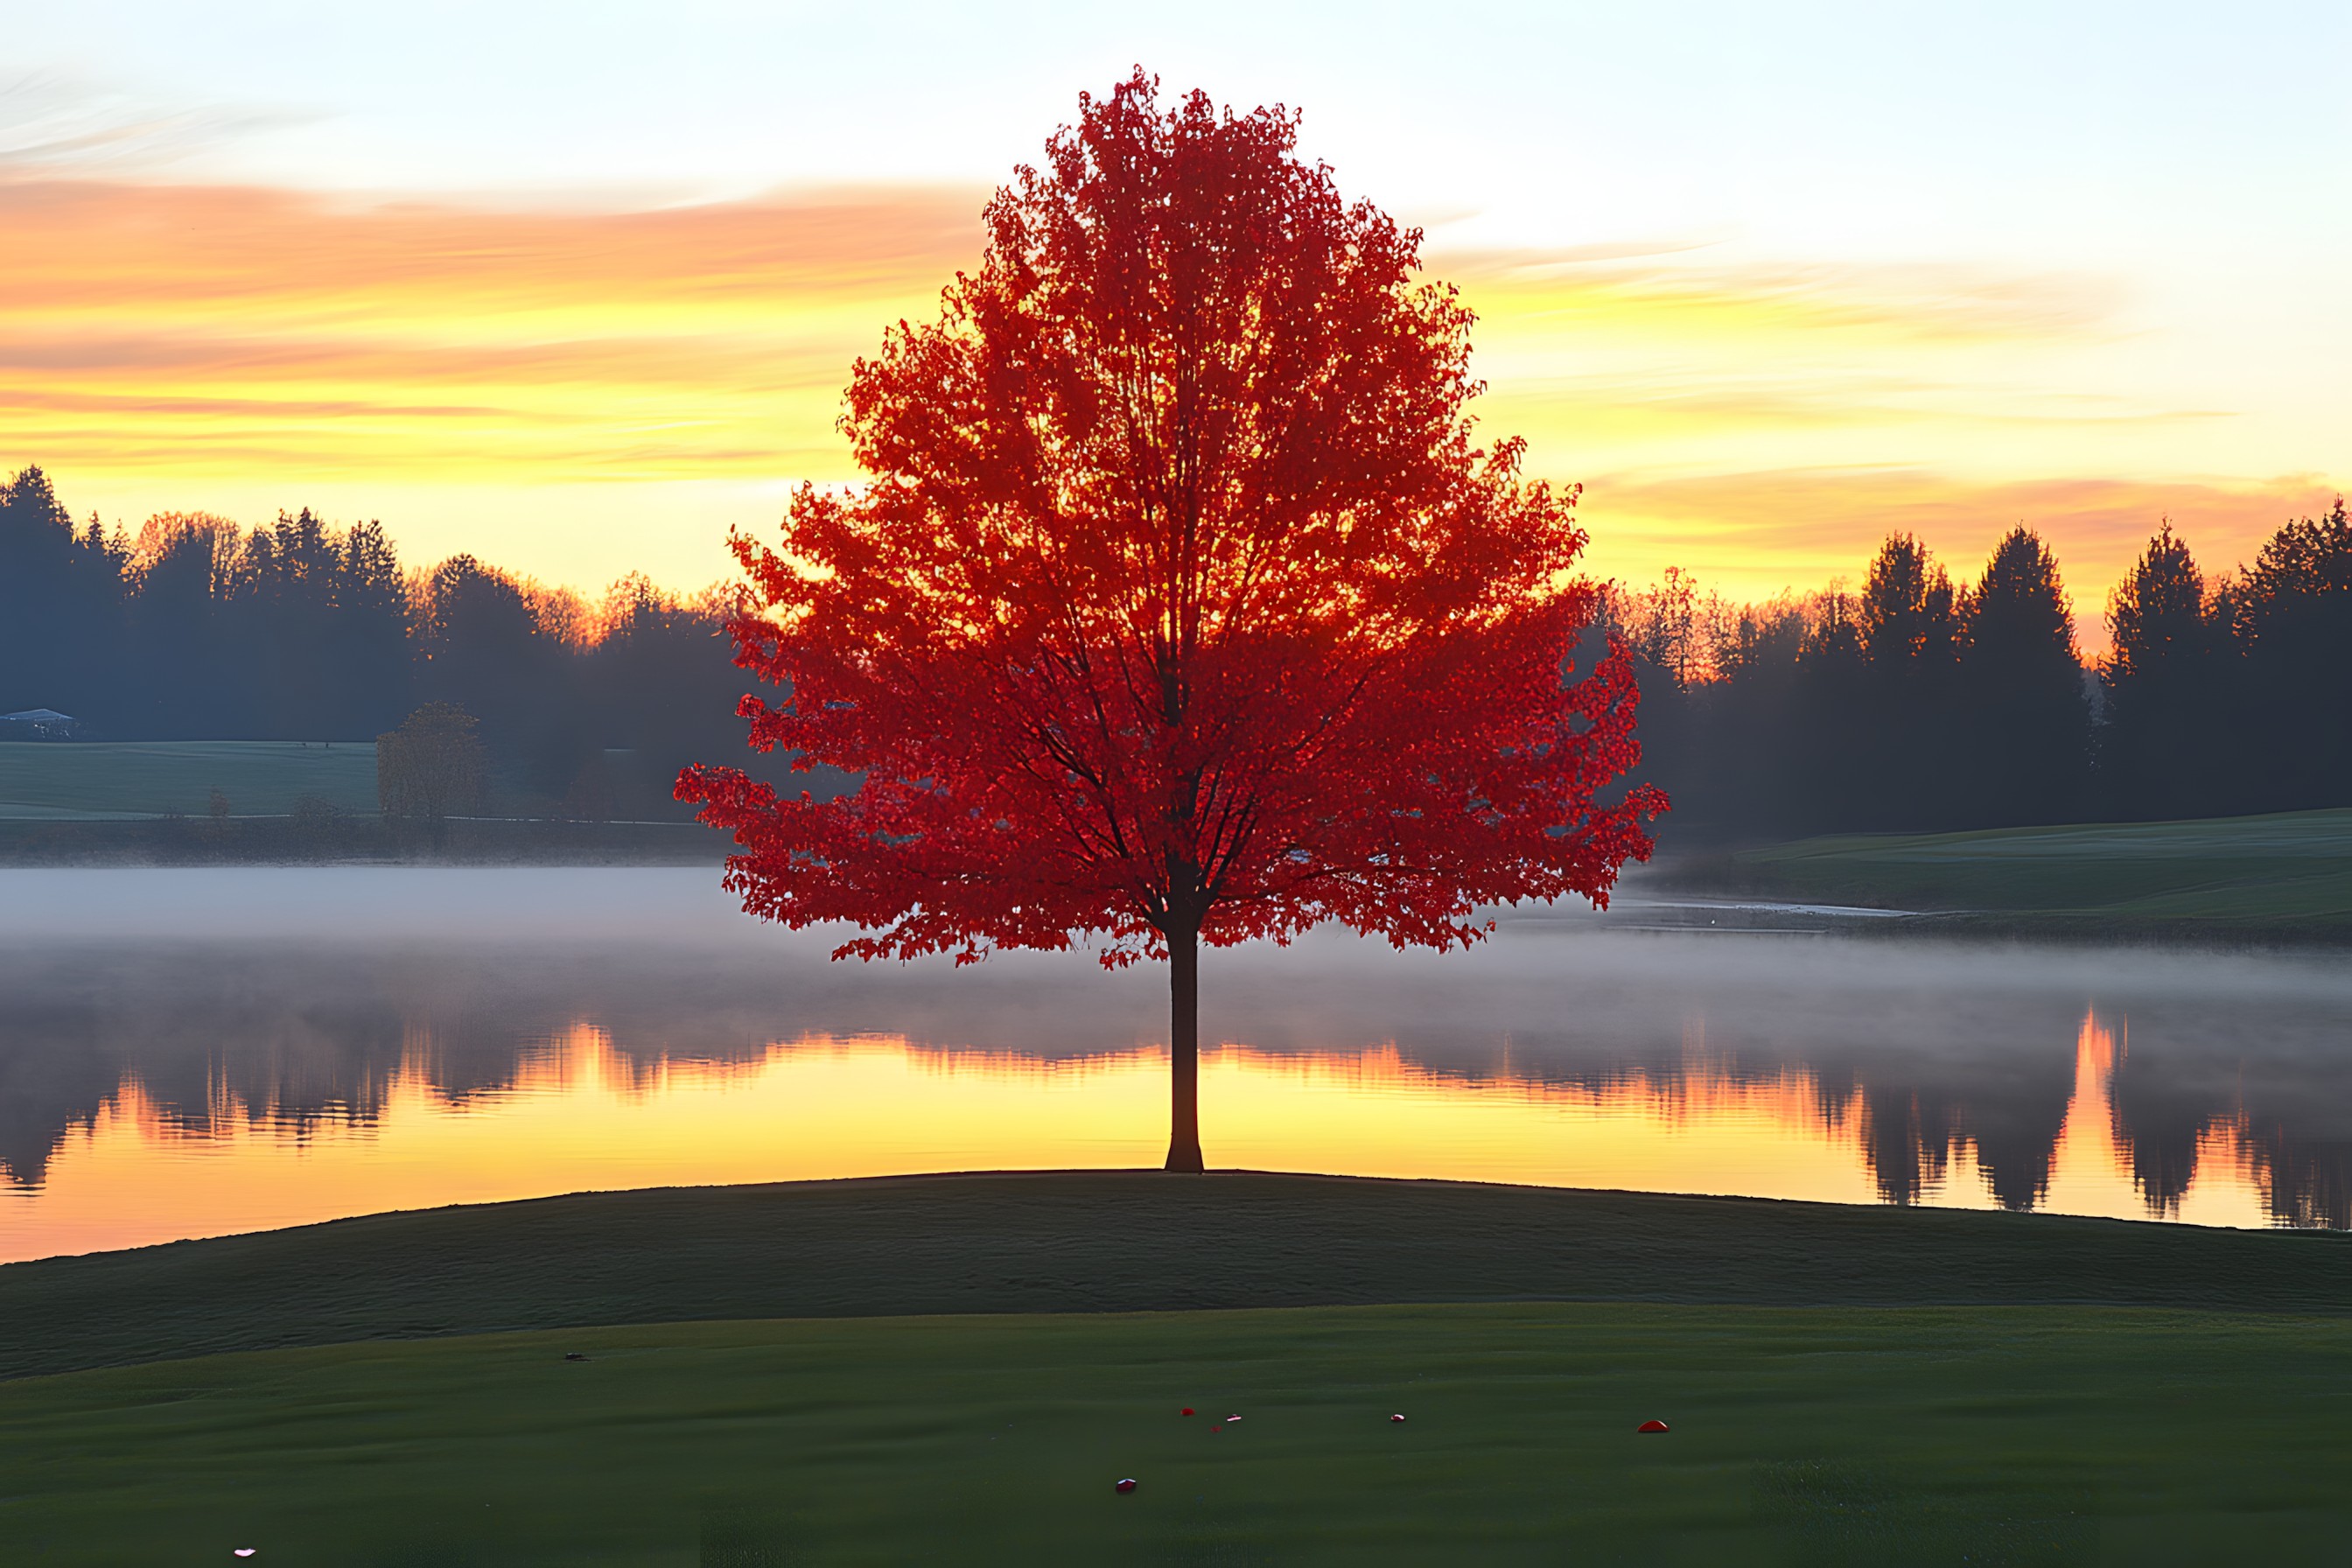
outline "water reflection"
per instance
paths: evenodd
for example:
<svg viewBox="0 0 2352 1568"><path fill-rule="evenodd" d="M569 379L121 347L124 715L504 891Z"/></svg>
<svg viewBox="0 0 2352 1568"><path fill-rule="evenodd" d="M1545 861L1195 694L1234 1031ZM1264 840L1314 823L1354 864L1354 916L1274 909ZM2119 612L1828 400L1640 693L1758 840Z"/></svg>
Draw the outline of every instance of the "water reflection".
<svg viewBox="0 0 2352 1568"><path fill-rule="evenodd" d="M0 1258L21 1258L287 1224L350 1213L601 1187L959 1168L1151 1163L1165 1136L1158 976L1103 973L1084 956L1015 955L971 971L826 964L824 942L729 925L667 921L653 908L639 940L497 919L498 931L321 941L300 931L14 941L0 960ZM2242 1225L2346 1226L2352 1216L2352 1086L2343 1069L2352 981L2331 961L1908 945L1885 941L1620 933L1589 922L1523 919L1473 954L1405 955L1338 936L1212 960L1204 1028L1227 1044L1204 1065L1204 1131L1216 1163L1862 1201L1986 1205Z"/></svg>

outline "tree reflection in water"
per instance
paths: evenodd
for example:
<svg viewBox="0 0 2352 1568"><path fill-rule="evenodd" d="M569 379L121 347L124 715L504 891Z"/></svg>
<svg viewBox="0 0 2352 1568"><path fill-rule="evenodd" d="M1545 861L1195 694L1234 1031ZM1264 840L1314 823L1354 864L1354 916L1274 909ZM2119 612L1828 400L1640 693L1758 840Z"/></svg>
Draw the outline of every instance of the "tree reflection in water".
<svg viewBox="0 0 2352 1568"><path fill-rule="evenodd" d="M1647 1119L1695 1151L1735 1118L1773 1120L1782 1137L1844 1149L1885 1202L1994 1202L2013 1209L2080 1206L2091 1183L2134 1194L2131 1211L2178 1218L2193 1184L2245 1188L2249 1217L2303 1226L2352 1224L2352 1075L2342 1070L2352 979L2327 961L2204 954L2035 950L1872 940L1631 934L1528 919L1466 955L1404 955L1341 937L1211 956L1218 978L1204 1024L1243 1081L1304 1080L1315 1093L1449 1095L1580 1121L1558 1138L1585 1137L1608 1119ZM944 1078L1125 1061L1156 1050L1161 1021L1150 978L1101 973L1085 955L1016 955L971 970L825 963L823 941L768 937L729 943L274 941L16 942L0 961L0 1226L38 1209L61 1147L96 1135L276 1152L373 1135L408 1091L446 1117L562 1092L589 1038L599 1081L652 1103L688 1075L751 1075L837 1041L886 1040ZM1545 1169L1462 1163L1418 1137L1411 1119L1303 1142L1286 1162L1278 1128L1255 1161L1374 1172L1557 1179ZM1597 1153L1576 1179L1619 1185L1676 1186L1654 1165L1616 1170ZM1747 1184L1711 1167L1706 1190L1776 1191L1769 1171ZM919 1168L923 1150L897 1144L864 1169ZM1206 1113L1212 1163L1233 1163L1213 1100ZM7 1256L70 1249L73 1238L26 1237ZM982 1151L997 1163L1039 1163L1016 1149Z"/></svg>

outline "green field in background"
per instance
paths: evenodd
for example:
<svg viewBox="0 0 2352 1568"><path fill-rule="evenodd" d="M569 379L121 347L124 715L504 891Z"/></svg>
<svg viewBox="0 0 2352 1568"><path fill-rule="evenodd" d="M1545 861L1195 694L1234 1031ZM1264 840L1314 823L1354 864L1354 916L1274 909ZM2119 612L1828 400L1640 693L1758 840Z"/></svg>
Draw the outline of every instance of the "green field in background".
<svg viewBox="0 0 2352 1568"><path fill-rule="evenodd" d="M121 816L207 816L214 788L226 795L233 815L285 815L304 795L321 797L348 813L374 813L379 809L374 742L309 742L191 741L130 742L0 742L0 816L61 820Z"/></svg>
<svg viewBox="0 0 2352 1568"><path fill-rule="evenodd" d="M1997 917L2021 929L2265 934L2352 935L2352 809L2141 824L2085 825L1922 836L1845 836L1822 837L1739 852L1730 858L1730 879L1746 889L1811 900Z"/></svg>
<svg viewBox="0 0 2352 1568"><path fill-rule="evenodd" d="M227 1563L245 1546L263 1563L419 1564L1388 1563L2324 1563L2351 1537L2352 1322L2105 1309L1830 1310L1528 1303L1518 1305L667 1324L220 1356L0 1384L0 1559L22 1563Z"/></svg>

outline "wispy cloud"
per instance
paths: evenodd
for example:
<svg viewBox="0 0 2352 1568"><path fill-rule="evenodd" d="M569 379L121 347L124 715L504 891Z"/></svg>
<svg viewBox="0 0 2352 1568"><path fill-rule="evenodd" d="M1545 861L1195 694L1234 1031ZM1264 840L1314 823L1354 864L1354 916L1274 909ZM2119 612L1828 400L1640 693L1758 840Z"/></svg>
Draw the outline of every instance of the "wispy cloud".
<svg viewBox="0 0 2352 1568"><path fill-rule="evenodd" d="M1549 322L1557 330L1634 328L1652 334L1664 329L1717 338L1727 333L1801 332L1832 329L1885 333L1915 340L2037 340L2096 331L2113 319L2121 286L2112 279L2058 272L2030 274L1955 265L1832 265L1758 261L1709 263L1707 246L1693 243L1684 256L1671 258L1661 246L1576 247L1559 250L1435 250L1431 271L1459 284L1490 321Z"/></svg>
<svg viewBox="0 0 2352 1568"><path fill-rule="evenodd" d="M337 317L354 305L403 316L457 320L478 309L522 307L538 317L585 307L599 313L751 305L787 310L795 298L941 285L953 265L976 258L982 191L958 187L880 187L785 193L763 198L625 211L516 209L417 202L361 204L268 188L43 179L0 184L0 216L15 239L5 261L11 294L36 292L50 309L257 309L272 320Z"/></svg>
<svg viewBox="0 0 2352 1568"><path fill-rule="evenodd" d="M0 179L53 177L64 173L121 176L182 164L256 133L298 127L320 118L312 113L284 108L173 102L131 89L56 71L32 71L0 79Z"/></svg>
<svg viewBox="0 0 2352 1568"><path fill-rule="evenodd" d="M772 479L789 454L842 453L829 437L850 365L898 314L928 311L940 284L978 255L980 190L931 188L829 190L643 211L520 211L444 204L359 205L278 190L46 179L0 184L0 224L13 237L0 258L0 401L26 455L97 466L163 465L198 473L278 458L306 471L463 469L520 486L573 477L583 468L684 479L732 472Z"/></svg>
<svg viewBox="0 0 2352 1568"><path fill-rule="evenodd" d="M115 506L218 506L221 493L449 498L429 525L385 513L395 531L485 552L550 577L598 579L626 563L698 582L718 570L725 526L772 518L782 480L853 477L835 423L850 367L896 319L929 317L942 286L981 255L981 187L845 186L698 204L557 205L452 200L363 201L270 188L92 175L90 160L140 142L136 121L68 107L0 125L0 466L36 460L82 477ZM1536 471L1585 483L1598 571L1643 578L1678 563L1744 595L1855 573L1887 528L1916 530L1969 570L2004 528L2022 519L2052 537L2088 611L2162 514L2175 517L2218 565L2238 559L2286 512L2324 505L2322 480L2235 478L2210 460L2181 479L2183 435L2231 427L2233 410L2105 358L2136 332L2118 286L2099 277L1958 267L1822 266L1727 260L1721 246L1663 241L1549 251L1433 251L1429 273L1455 282L1481 318L1475 338L1486 428L1529 436ZM498 532L560 490L575 518L586 486L693 498L693 526L637 531L625 497L605 504L595 565L567 564L581 533L542 527L528 557Z"/></svg>

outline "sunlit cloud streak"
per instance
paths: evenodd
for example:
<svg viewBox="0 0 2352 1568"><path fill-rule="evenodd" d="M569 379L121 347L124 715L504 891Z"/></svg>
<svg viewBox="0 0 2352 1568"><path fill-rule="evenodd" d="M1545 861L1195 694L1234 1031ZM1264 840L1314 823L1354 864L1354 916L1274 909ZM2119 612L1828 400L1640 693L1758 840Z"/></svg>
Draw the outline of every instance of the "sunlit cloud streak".
<svg viewBox="0 0 2352 1568"><path fill-rule="evenodd" d="M230 512L320 502L382 516L415 558L468 549L548 578L593 584L633 566L688 584L723 574L726 527L769 525L788 482L855 478L836 419L850 367L896 320L929 317L941 287L981 256L980 186L845 186L688 205L618 209L455 200L363 201L263 187L75 176L23 155L0 166L0 413L8 438L0 463L43 462L73 501L135 525L144 511L197 507ZM2233 445L2243 417L2134 368L2140 324L2123 285L2093 273L1737 260L1707 237L1543 249L1444 249L1442 228L1428 262L1474 309L1483 428L1528 436L1533 472L1586 483L1594 571L1642 580L1674 563L1742 596L1855 574L1886 528L1915 528L1963 569L2019 520L2053 538L2086 615L2161 516L2173 516L2214 566L2233 563L2288 511L2325 505L2325 477L2274 478ZM562 510L566 526L517 521Z"/></svg>
<svg viewBox="0 0 2352 1568"><path fill-rule="evenodd" d="M1477 366L1491 384L1483 413L1494 428L1527 434L1537 470L1581 479L1595 574L1643 583L1676 564L1737 600L1859 578L1878 541L1895 530L1918 533L1963 581L1977 574L2002 533L2022 522L2054 542L2072 589L2084 651L2105 648L2104 600L2163 518L2171 518L2214 571L2244 563L2283 520L2323 509L2336 492L2329 475L2266 473L2242 437L2257 423L2188 387L2143 374L2138 357L2151 333L2119 281L2096 276L1950 266L1806 266L1715 261L1705 245L1622 253L1439 252L1431 262L1481 314Z"/></svg>
<svg viewBox="0 0 2352 1568"><path fill-rule="evenodd" d="M1832 327L1880 330L1919 340L1984 341L2095 331L2112 317L2115 283L2105 279L2068 274L2011 275L1956 265L1709 264L1709 243L1525 250L1432 251L1442 275L1488 302L1486 318L1545 318L1557 328L1607 332L1620 323L1637 321L1645 333L1718 339L1728 332L1782 331Z"/></svg>
<svg viewBox="0 0 2352 1568"><path fill-rule="evenodd" d="M289 474L402 474L427 467L439 478L528 486L590 472L618 479L705 479L714 475L846 477L846 455L831 431L850 364L898 314L927 309L942 281L977 255L980 191L919 189L820 192L649 212L537 212L426 205L343 206L323 198L248 188L24 181L0 186L0 219L16 237L0 267L0 405L26 456L88 468L154 468L194 478L273 465Z"/></svg>

